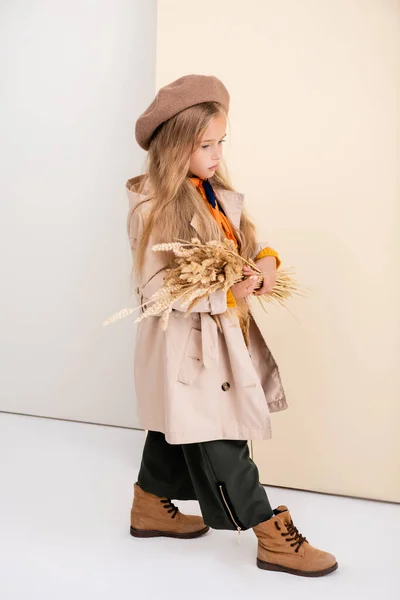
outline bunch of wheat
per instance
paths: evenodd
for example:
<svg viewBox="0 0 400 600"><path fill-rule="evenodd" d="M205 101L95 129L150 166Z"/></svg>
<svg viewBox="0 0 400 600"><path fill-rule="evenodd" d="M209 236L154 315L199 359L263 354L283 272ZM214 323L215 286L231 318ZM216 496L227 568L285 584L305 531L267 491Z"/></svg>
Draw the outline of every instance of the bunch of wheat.
<svg viewBox="0 0 400 600"><path fill-rule="evenodd" d="M189 313L199 300L218 290L226 292L236 283L240 282L243 278L243 262L249 265L260 274L260 285L262 280L262 273L252 261L248 261L238 254L234 242L227 239L223 241L211 241L203 244L198 238L193 238L191 242L181 241L155 245L152 250L158 252L172 252L175 257L175 267L167 270L163 286L145 303L139 307L121 310L110 317L103 323L104 326L128 316L137 310L146 307L145 311L134 321L139 322L150 316L160 316L162 329L166 329L174 304L179 301L182 307ZM271 293L257 297L265 302L275 301L282 305L285 300L295 294L302 294L289 271L283 269L278 271L276 283Z"/></svg>

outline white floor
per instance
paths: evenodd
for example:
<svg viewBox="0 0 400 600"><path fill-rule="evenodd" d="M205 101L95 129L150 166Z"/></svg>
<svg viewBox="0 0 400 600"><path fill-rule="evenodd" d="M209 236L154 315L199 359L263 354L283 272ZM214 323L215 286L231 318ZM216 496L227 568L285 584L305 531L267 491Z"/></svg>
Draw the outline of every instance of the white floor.
<svg viewBox="0 0 400 600"><path fill-rule="evenodd" d="M334 553L340 562L339 571L329 576L315 580L261 571L255 567L256 539L251 530L241 534L240 545L234 532L211 531L203 538L185 541L166 539L138 540L129 535L129 518L132 496L132 483L136 480L144 437L143 433L130 430L5 414L0 414L0 481L1 491L0 530L0 600L123 599L127 598L208 600L258 598L289 600L371 599L388 600L400 598L399 574L400 566L400 506L268 488L272 505L288 504L296 525L312 543ZM193 502L176 502L184 511L200 514L198 505Z"/></svg>

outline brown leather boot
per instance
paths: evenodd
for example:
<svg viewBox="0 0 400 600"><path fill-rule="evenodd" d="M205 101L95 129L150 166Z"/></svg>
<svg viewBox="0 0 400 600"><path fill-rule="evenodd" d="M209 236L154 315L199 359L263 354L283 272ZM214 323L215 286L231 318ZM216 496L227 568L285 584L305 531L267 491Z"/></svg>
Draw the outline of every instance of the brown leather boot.
<svg viewBox="0 0 400 600"><path fill-rule="evenodd" d="M274 511L275 516L253 528L258 540L257 566L261 569L273 571L281 571L297 575L309 577L316 577L328 574L336 570L338 565L334 556L330 554L317 549L310 545L306 538L300 534L294 525L289 512L286 506L280 506Z"/></svg>
<svg viewBox="0 0 400 600"><path fill-rule="evenodd" d="M134 497L131 512L131 523L130 532L132 536L144 538L155 537L159 536L186 539L196 538L206 533L210 529L205 524L202 517L185 515L180 512L177 507L173 505L170 499L161 497L143 491L136 482L134 485Z"/></svg>

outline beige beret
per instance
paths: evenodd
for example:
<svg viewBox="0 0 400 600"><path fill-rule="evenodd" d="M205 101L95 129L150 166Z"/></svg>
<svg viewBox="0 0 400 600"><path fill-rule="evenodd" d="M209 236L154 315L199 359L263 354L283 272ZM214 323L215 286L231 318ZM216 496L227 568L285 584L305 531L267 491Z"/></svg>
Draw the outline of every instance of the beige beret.
<svg viewBox="0 0 400 600"><path fill-rule="evenodd" d="M135 132L136 139L138 143L143 149L148 150L150 145L152 135L157 127L180 112L194 105L205 102L213 101L222 105L227 113L229 109L229 94L226 88L220 80L214 76L192 75L187 75L161 88L153 101L147 109L138 119L136 123Z"/></svg>

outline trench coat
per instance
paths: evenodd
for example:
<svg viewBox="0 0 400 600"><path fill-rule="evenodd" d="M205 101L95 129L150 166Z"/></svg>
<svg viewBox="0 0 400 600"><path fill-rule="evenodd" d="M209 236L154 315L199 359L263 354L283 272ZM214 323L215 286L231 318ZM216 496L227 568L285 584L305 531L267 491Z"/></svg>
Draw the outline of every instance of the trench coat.
<svg viewBox="0 0 400 600"><path fill-rule="evenodd" d="M178 302L174 305L167 329L162 331L159 317L149 317L138 323L134 361L134 378L139 422L144 429L164 433L168 444L182 444L224 439L239 440L258 440L271 438L270 413L287 409L287 403L277 365L252 315L250 327L250 345L247 347L236 315L227 315L227 301L225 292L217 291L197 303L188 316ZM145 219L151 208L151 198L134 211L136 205L149 197L148 183L139 194L138 187L143 176L128 180L126 186L129 202L127 229L133 257L142 232ZM153 252L151 238L146 250L143 269L137 278L137 293L142 304L162 286L167 266L164 253ZM215 187L215 193L233 227L239 227L245 195ZM211 315L219 315L221 330ZM190 223L196 230L196 215ZM266 245L260 243L257 253Z"/></svg>

